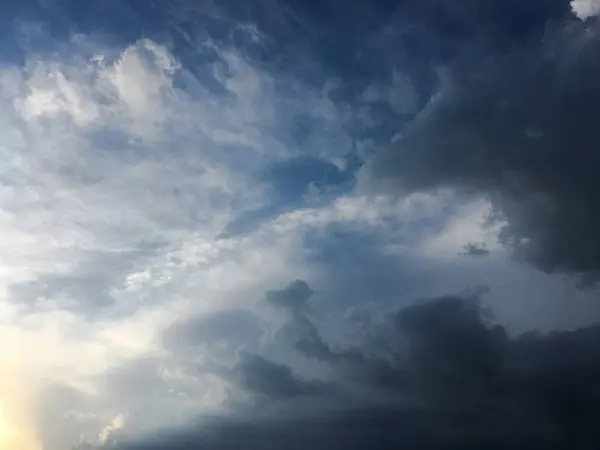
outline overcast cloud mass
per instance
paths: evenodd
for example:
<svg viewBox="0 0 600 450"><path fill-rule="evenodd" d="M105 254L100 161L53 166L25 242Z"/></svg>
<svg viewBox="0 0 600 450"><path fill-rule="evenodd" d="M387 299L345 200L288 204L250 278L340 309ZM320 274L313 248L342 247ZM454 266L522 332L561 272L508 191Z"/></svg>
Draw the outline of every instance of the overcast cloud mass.
<svg viewBox="0 0 600 450"><path fill-rule="evenodd" d="M254 0L88 0L6 0L0 17L0 450L397 449L592 449L600 439L600 210L598 124L600 113L600 1L591 0Z"/></svg>

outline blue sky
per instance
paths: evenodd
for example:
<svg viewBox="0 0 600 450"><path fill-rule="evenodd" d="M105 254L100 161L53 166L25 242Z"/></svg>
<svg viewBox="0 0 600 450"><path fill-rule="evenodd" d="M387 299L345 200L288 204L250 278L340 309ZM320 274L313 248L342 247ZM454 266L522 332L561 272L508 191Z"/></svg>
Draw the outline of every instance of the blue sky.
<svg viewBox="0 0 600 450"><path fill-rule="evenodd" d="M479 177L501 185L505 177L474 163L471 174L468 158L440 153L445 145L488 142L466 125L445 127L445 114L462 119L463 112L505 81L489 76L497 68L511 67L521 49L534 49L551 23L566 34L555 66L569 74L569 55L595 49L584 33L596 36L600 3L590 0L494 4L487 9L466 1L267 1L118 1L31 0L7 3L0 17L0 343L0 447L9 450L103 449L190 427L206 415L244 416L267 397L314 395L340 380L323 354L347 364L355 350L339 351L315 340L321 359L296 352L290 342L306 333L342 345L370 339L371 326L381 326L390 311L444 295L477 296L509 334L579 328L596 322L600 311L596 289L579 290L578 277L595 269L563 253L525 246L538 252L520 259L503 233L536 242L536 224L503 188L491 189ZM514 116L530 140L543 138L525 113ZM282 384L269 386L247 374L262 370ZM299 307L269 305L274 291ZM284 416L306 406L276 404ZM357 388L355 403L378 393ZM482 95L468 97L469 87L479 81ZM548 187L546 194L558 201L566 198ZM504 215L492 223L488 219L500 209ZM470 243L483 250L466 254ZM481 116L463 114L477 124ZM431 154L437 162L421 161Z"/></svg>

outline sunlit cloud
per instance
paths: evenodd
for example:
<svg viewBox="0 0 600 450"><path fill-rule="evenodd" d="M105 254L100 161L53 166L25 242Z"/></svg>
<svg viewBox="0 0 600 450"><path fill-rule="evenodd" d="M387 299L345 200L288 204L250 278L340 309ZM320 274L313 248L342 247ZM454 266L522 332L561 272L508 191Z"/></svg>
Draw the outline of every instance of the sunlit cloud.
<svg viewBox="0 0 600 450"><path fill-rule="evenodd" d="M43 2L48 21L11 21L20 57L5 56L0 67L0 366L0 448L10 450L102 450L179 429L193 428L200 418L253 416L255 406L290 415L321 398L340 400L373 363L346 343L380 339L376 329L388 312L421 298L476 291L511 329L567 327L588 323L599 308L587 301L593 293L577 291L572 280L562 280L515 263L499 238L504 221L490 222L494 204L487 195L443 188L396 192L387 185L382 190L370 171L373 156L397 146L413 119L424 120L442 95L455 95L453 82L438 77L440 64L411 60L406 48L391 57L386 46L404 46L418 26L398 25L397 42L382 42L396 16L380 30L365 30L364 48L331 50L326 42L339 36L321 28L289 5L257 2L255 16L242 8L180 0L160 10L117 6L131 16L131 30L114 31L101 5L91 8L91 25L61 1ZM572 1L573 10L582 19L597 14L591 2ZM357 4L361 25L383 20L374 12ZM75 27L59 33L50 25L54 13ZM357 385L351 400L360 404L375 391ZM529 139L544 140L533 124L527 125ZM288 344L297 337L309 337L297 348ZM530 298L526 308L517 294L523 290ZM336 385L346 369L355 374ZM580 306L565 312L574 297Z"/></svg>
<svg viewBox="0 0 600 450"><path fill-rule="evenodd" d="M577 16L579 18L583 20L600 14L600 2L597 0L571 0L571 6L573 11Z"/></svg>

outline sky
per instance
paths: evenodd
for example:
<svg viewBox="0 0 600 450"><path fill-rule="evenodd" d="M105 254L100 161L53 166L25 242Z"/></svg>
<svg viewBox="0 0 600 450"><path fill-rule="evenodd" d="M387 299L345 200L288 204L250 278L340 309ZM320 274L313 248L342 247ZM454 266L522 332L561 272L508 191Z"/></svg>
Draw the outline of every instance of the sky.
<svg viewBox="0 0 600 450"><path fill-rule="evenodd" d="M6 0L0 16L0 444L2 450L362 449L592 448L600 436L594 419L600 416L600 197L596 179L600 164L596 121L600 114L599 0L254 0Z"/></svg>

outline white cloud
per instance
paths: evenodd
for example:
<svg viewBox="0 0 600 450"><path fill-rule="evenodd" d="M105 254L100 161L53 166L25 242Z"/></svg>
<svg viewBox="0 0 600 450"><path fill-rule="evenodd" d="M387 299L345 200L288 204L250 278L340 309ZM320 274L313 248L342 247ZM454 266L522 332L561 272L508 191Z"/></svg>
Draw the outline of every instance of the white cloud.
<svg viewBox="0 0 600 450"><path fill-rule="evenodd" d="M489 202L481 198L468 203L462 207L448 219L442 231L426 239L421 244L420 250L423 255L436 259L454 259L471 243L483 245L489 250L496 250L501 247L498 243L499 225L490 226L489 221L491 206Z"/></svg>
<svg viewBox="0 0 600 450"><path fill-rule="evenodd" d="M92 396L107 396L95 377L136 358L157 351L155 335L184 309L191 290L202 286L207 270L193 280L194 254L209 252L214 238L238 209L231 206L232 201L252 209L264 198L259 184L247 185L245 176L230 165L231 160L223 152L219 130L228 130L228 141L248 145L246 117L235 116L237 103L246 101L243 95L220 110L226 117L210 113L211 106L172 86L178 65L165 48L146 40L128 47L111 63L110 58L87 60L78 53L78 41L72 41L68 56L31 54L24 67L6 67L0 74L1 130L0 215L3 237L0 247L0 304L4 313L0 327L1 339L12 344L0 353L2 384L19 381L32 396L24 399L16 427L34 429L48 424L36 424L32 419L38 393L51 384L61 383ZM17 417L15 403L6 392L0 401L12 409L6 413ZM196 247L187 260L170 258ZM255 136L254 150L264 152L259 136ZM219 296L217 291L205 300L205 309ZM146 284L139 274L150 275ZM203 294L200 288L193 298Z"/></svg>
<svg viewBox="0 0 600 450"><path fill-rule="evenodd" d="M310 141L319 157L337 159L352 148L330 142L344 143L342 123L349 112L328 99L328 89L311 89L273 77L253 65L234 49L211 45L217 60L198 58L219 90L178 62L166 47L146 39L117 50L103 46L84 36L76 36L50 53L28 48L24 66L5 64L0 71L0 250L0 339L11 344L0 351L0 383L20 388L0 391L0 402L14 429L22 430L18 450L35 449L42 441L46 450L64 449L80 431L91 442L117 413L129 416L121 432L134 433L164 424L176 417L183 422L202 410L220 407L226 395L219 380L193 377L161 347L161 331L180 318L235 307L251 308L266 289L309 274L302 256L302 227L320 226L328 220L376 220L370 208L356 207L342 200L328 212L313 211L300 218L283 218L251 235L218 238L227 224L247 211L270 203L269 192L257 176L267 163L297 153L275 131L289 128L297 115L308 114L320 119L333 134L320 131ZM123 383L135 386L154 369L139 365L148 358L158 361L157 376L149 381L156 393L148 398L132 388L126 396ZM62 394L59 400L47 400L57 385L76 394L77 402ZM113 384L107 384L108 375L130 370L131 378L116 376ZM59 423L47 417L63 417Z"/></svg>
<svg viewBox="0 0 600 450"><path fill-rule="evenodd" d="M110 422L99 434L98 439L98 444L104 445L105 444L110 444L114 442L116 443L116 436L120 430L124 427L125 423L125 417L120 414L113 418Z"/></svg>
<svg viewBox="0 0 600 450"><path fill-rule="evenodd" d="M571 5L572 11L576 14L579 19L584 20L588 18L600 15L600 0L572 0Z"/></svg>

